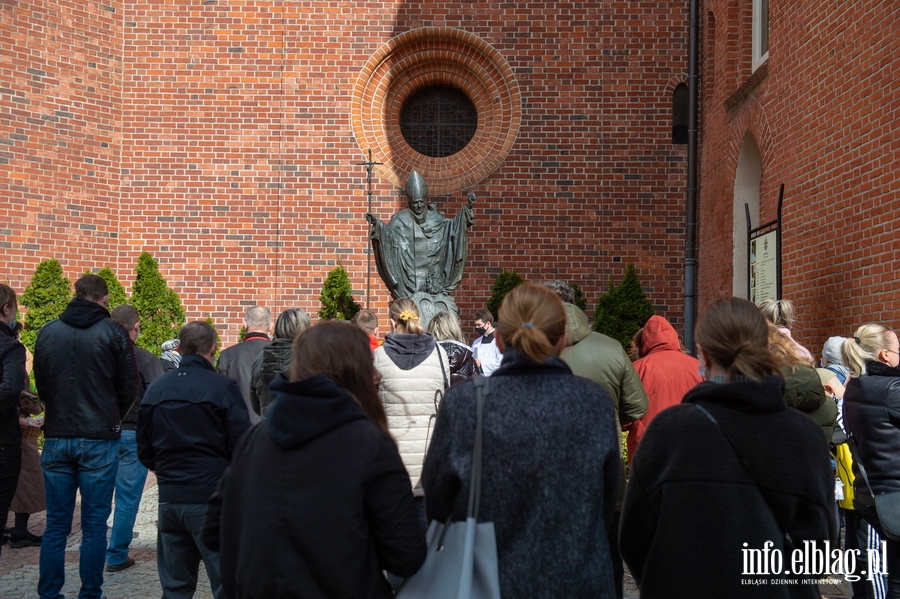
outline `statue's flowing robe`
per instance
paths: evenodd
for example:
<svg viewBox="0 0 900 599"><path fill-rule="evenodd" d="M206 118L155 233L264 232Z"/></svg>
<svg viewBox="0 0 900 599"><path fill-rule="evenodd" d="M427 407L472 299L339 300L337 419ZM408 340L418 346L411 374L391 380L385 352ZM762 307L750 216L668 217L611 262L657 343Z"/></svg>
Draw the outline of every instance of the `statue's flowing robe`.
<svg viewBox="0 0 900 599"><path fill-rule="evenodd" d="M470 207L465 207L452 219L447 219L431 207L424 214L424 221L421 225L416 222L414 214L407 208L394 215L389 224L377 221L370 234L378 273L394 298L410 297L419 291L434 295L442 294L449 295L458 285L461 279L468 246L468 227L474 222L474 215Z"/></svg>

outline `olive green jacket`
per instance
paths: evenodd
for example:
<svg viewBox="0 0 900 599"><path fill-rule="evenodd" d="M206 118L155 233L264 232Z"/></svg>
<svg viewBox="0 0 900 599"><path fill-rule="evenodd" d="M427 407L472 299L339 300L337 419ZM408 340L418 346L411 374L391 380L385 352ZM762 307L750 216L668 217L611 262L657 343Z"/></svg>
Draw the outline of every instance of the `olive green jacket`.
<svg viewBox="0 0 900 599"><path fill-rule="evenodd" d="M628 424L640 418L645 414L649 401L636 370L619 342L605 335L591 331L586 314L573 304L565 303L568 341L572 344L563 351L560 357L568 364L574 374L596 382L603 386L611 395L619 431L622 424ZM620 511L624 496L625 478L624 457L620 474L620 487L616 510Z"/></svg>

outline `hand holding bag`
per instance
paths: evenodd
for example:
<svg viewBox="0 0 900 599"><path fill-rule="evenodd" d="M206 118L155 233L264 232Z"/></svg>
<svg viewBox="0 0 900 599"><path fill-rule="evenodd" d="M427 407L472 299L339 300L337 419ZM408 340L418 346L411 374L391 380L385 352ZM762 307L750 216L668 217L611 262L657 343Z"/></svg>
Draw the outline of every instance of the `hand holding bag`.
<svg viewBox="0 0 900 599"><path fill-rule="evenodd" d="M476 391L476 427L474 444L472 472L467 517L465 521L440 523L432 520L426 535L428 553L425 562L418 573L406 580L396 596L397 599L500 599L495 530L493 523L477 523L477 517L480 499L481 481L483 411L485 397L488 392L488 379L477 374L473 378Z"/></svg>

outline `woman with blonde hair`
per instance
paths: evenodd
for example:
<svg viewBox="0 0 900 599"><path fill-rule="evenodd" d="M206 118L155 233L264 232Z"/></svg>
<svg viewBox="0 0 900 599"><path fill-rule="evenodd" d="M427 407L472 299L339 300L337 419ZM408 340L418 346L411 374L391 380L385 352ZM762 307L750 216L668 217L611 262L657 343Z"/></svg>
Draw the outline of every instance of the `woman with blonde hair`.
<svg viewBox="0 0 900 599"><path fill-rule="evenodd" d="M446 353L436 342L432 335L425 332L420 322L417 305L411 299L399 298L392 303L389 312L390 333L386 334L383 345L374 351L374 365L382 376L379 386L379 395L383 403L390 432L397 442L405 467L409 473L411 486L417 497L421 497L420 477L433 417L445 390L449 386L450 366ZM419 507L424 521L424 507L419 499Z"/></svg>
<svg viewBox="0 0 900 599"><path fill-rule="evenodd" d="M353 324L328 320L306 329L294 341L290 377L278 372L270 387L272 398L265 420L242 436L228 468L211 500L204 527L204 543L221 554L222 581L226 597L253 599L277 597L353 597L363 599L383 599L394 596L382 570L410 577L425 562L425 541L397 447L388 433L384 411L378 396L375 372L367 335Z"/></svg>
<svg viewBox="0 0 900 599"><path fill-rule="evenodd" d="M465 343L461 327L458 318L454 313L444 311L434 314L428 325L428 332L432 334L437 342L447 353L450 369L450 385L455 384L475 374L483 374L475 359L471 347Z"/></svg>
<svg viewBox="0 0 900 599"><path fill-rule="evenodd" d="M768 321L774 325L785 336L794 344L796 352L807 362L813 366L813 360L812 355L809 350L794 340L791 332L796 322L793 303L789 300L783 299L770 299L765 300L760 304L759 308L762 312Z"/></svg>
<svg viewBox="0 0 900 599"><path fill-rule="evenodd" d="M822 427L826 443L831 443L838 414L837 404L826 397L820 377L805 356L801 354L796 344L777 327L768 323L769 347L780 363L785 382L784 398L787 405L809 415Z"/></svg>
<svg viewBox="0 0 900 599"><path fill-rule="evenodd" d="M854 506L887 544L887 564L882 565L882 572L888 572L888 597L900 597L900 540L891 539L883 528L874 500L875 493L896 501L882 503L881 509L900 510L900 462L897 458L900 453L900 362L900 343L895 332L879 324L867 324L858 328L852 338L846 340L842 346L842 359L851 372L844 394L843 409L844 422L857 452L856 458L865 469L865 477L857 474L854 484L855 497Z"/></svg>
<svg viewBox="0 0 900 599"><path fill-rule="evenodd" d="M746 551L770 550L786 556L808 541L824 551L826 541L834 541L837 531L834 513L834 477L827 445L823 443L821 430L809 417L785 406L781 366L769 349L767 320L753 303L740 298L725 298L714 301L698 319L695 335L698 359L707 379L688 392L681 403L658 414L649 427L632 462L619 533L621 554L641 588L641 598L759 597L760 589L742 584L747 578ZM785 574L771 575L753 571L753 580L766 585L765 597L819 596L809 579L794 587L772 586L770 578L783 579ZM803 575L791 568L791 579L819 578L821 573ZM703 576L685 576L685 572L704 572Z"/></svg>
<svg viewBox="0 0 900 599"><path fill-rule="evenodd" d="M478 520L495 524L500 590L502 597L554 598L559 597L615 598L609 545L616 540L611 528L617 492L620 449L611 397L601 385L574 375L559 355L566 345L566 317L563 304L550 288L525 283L510 291L499 310L496 341L504 353L501 365L486 381L488 388L484 399L481 490ZM440 409L423 475L429 520L466 520L476 419L476 391L471 379L451 387Z"/></svg>

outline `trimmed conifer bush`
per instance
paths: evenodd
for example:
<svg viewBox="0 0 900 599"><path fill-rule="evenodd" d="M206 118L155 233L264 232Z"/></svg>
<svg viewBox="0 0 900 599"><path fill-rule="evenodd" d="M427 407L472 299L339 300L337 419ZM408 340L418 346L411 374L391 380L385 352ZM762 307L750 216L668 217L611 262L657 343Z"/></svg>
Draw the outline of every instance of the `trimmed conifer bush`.
<svg viewBox="0 0 900 599"><path fill-rule="evenodd" d="M505 270L498 275L491 289L491 295L487 303L487 307L494 316L495 322L498 318L499 309L506 295L515 287L525 282L525 280L512 270L503 269Z"/></svg>
<svg viewBox="0 0 900 599"><path fill-rule="evenodd" d="M23 325L21 336L22 343L33 353L38 333L41 327L48 322L57 319L65 309L72 297L71 284L70 280L64 277L62 267L56 259L49 259L40 263L33 274L30 285L26 287L20 299L22 305L28 308Z"/></svg>
<svg viewBox="0 0 900 599"><path fill-rule="evenodd" d="M595 312L593 329L619 341L626 350L634 335L647 321L654 313L653 307L647 299L640 285L634 265L629 263L626 267L625 276L619 285L615 286L611 276L608 291L599 298Z"/></svg>
<svg viewBox="0 0 900 599"><path fill-rule="evenodd" d="M162 354L161 345L164 341L174 338L185 321L185 313L179 297L175 291L167 287L166 281L159 272L158 264L151 254L145 252L140 255L136 269L136 277L132 288L131 303L139 312L141 327L141 333L136 341L137 345L158 356Z"/></svg>
<svg viewBox="0 0 900 599"><path fill-rule="evenodd" d="M361 310L361 306L353 300L352 288L347 271L340 264L330 271L324 283L319 300L323 307L318 313L319 320L328 320L332 319L343 320L350 320Z"/></svg>

